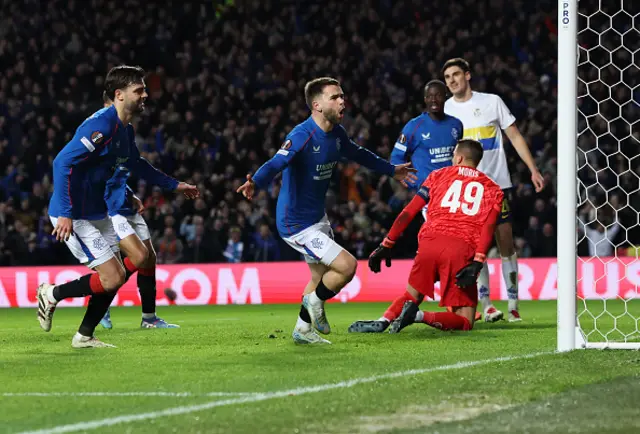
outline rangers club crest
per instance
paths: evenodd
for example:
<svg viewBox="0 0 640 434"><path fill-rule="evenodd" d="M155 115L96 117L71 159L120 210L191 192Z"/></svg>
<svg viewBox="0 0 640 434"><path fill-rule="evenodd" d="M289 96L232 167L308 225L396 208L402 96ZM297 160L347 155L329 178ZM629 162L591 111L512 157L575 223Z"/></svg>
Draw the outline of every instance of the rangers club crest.
<svg viewBox="0 0 640 434"><path fill-rule="evenodd" d="M479 108L475 108L473 113L475 117L479 117L481 116L481 112Z"/></svg>
<svg viewBox="0 0 640 434"><path fill-rule="evenodd" d="M340 138L337 138L336 141L336 147L338 151L341 149L341 142Z"/></svg>
<svg viewBox="0 0 640 434"><path fill-rule="evenodd" d="M452 128L451 133L454 140L457 140L458 138L458 131L454 128Z"/></svg>

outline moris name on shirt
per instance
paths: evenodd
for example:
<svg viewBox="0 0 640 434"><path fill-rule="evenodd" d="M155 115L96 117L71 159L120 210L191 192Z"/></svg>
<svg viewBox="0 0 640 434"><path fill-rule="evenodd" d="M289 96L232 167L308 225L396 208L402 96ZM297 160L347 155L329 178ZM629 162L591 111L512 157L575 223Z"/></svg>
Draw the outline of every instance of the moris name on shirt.
<svg viewBox="0 0 640 434"><path fill-rule="evenodd" d="M479 172L477 170L465 167L459 167L458 170L458 174L462 176L473 177L477 177L479 176Z"/></svg>

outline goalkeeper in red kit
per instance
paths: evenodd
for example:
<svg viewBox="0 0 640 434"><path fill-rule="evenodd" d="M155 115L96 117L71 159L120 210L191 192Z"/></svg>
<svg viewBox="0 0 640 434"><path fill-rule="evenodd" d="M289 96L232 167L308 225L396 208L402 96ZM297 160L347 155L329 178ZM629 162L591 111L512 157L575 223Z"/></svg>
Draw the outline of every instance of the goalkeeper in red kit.
<svg viewBox="0 0 640 434"><path fill-rule="evenodd" d="M487 251L491 244L497 218L502 208L503 192L497 184L476 168L482 158L483 150L481 143L470 138L458 141L453 154L453 166L440 169L431 173L413 198L396 219L387 236L369 258L369 267L375 273L380 272L383 259L390 268L393 247L396 241L415 216L428 204L427 218L419 233L419 246L409 278L405 293L395 300L379 321L357 321L350 326L349 332L382 332L391 324L389 332L394 333L415 322L421 322L442 330L469 330L473 328L478 298L476 279L485 261ZM434 283L440 281L441 295L440 306L452 308L447 312L422 312L417 308L425 296L434 299Z"/></svg>

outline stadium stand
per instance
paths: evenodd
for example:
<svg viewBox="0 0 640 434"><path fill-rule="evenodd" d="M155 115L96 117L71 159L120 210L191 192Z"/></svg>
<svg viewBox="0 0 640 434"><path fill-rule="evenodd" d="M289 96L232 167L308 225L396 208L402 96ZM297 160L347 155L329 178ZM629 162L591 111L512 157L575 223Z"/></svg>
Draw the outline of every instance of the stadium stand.
<svg viewBox="0 0 640 434"><path fill-rule="evenodd" d="M416 2L408 0L353 2L240 1L216 8L215 2L150 2L128 0L126 8L116 1L28 0L17 2L1 0L0 37L0 265L48 265L76 263L64 247L53 241L46 208L51 190L51 162L85 117L101 107L102 81L109 68L120 63L137 64L149 71L147 110L136 124L137 142L144 156L167 173L199 186L203 197L191 203L134 179L131 185L146 206L144 216L150 226L160 263L295 260L299 256L280 241L274 226L275 202L279 187L277 181L250 203L234 192L248 172L252 172L278 149L288 129L308 116L302 92L305 80L329 74L340 79L347 95L348 112L343 123L356 142L387 158L403 124L422 111L422 88L429 79L440 78L440 67L447 58L462 56L471 62L474 90L499 93L511 109L548 183L539 195L533 191L527 169L509 146L509 162L515 187L514 226L519 257L555 256L555 196L556 154L562 146L556 143L556 82L554 1L503 1ZM338 167L326 207L338 241L359 258L365 258L378 245L399 210L411 198L397 182L372 174L354 163ZM620 221L620 238L640 245L637 223L638 193L627 195L637 177L623 175L625 154L633 150L625 148L616 157L619 164L597 174L600 186L616 187L600 221ZM607 155L600 152L580 174L586 188L596 183L596 167L606 167ZM415 235L421 222L417 218L397 248L408 258L415 252ZM605 190L587 190L596 207L605 202ZM580 209L584 222L589 223L593 209ZM589 245L580 245L581 253L589 254ZM640 159L630 169L640 173Z"/></svg>

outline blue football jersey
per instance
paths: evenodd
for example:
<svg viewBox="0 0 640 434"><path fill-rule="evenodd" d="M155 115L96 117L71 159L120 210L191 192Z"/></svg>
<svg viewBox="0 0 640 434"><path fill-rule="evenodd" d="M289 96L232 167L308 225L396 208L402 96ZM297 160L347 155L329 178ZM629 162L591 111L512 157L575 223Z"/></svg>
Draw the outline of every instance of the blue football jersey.
<svg viewBox="0 0 640 434"><path fill-rule="evenodd" d="M458 140L462 138L463 128L461 121L454 117L447 115L440 121L432 119L426 112L409 121L404 127L394 146L391 156L391 163L396 164L403 164L409 158L413 165L417 170L417 176L418 180L414 183L408 183L410 188L414 190L418 189L432 171L452 165L453 151Z"/></svg>
<svg viewBox="0 0 640 434"><path fill-rule="evenodd" d="M178 181L155 168L145 159L141 157L135 141L135 132L133 127L130 123L126 128L127 136L126 142L117 142L111 146L112 161L114 161L113 174L106 184L104 197L110 217L117 214L124 215L132 215L137 212L132 207L131 197L132 193L127 187L127 182L132 172L151 184L157 185L166 190L174 190L178 185Z"/></svg>
<svg viewBox="0 0 640 434"><path fill-rule="evenodd" d="M277 229L282 237L289 237L319 222L325 214L325 198L335 167L341 159L351 160L378 172L392 176L395 171L394 166L353 142L348 136L344 128L340 125L335 126L331 132L324 132L310 117L290 131L278 152L254 174L254 180L258 188L266 188L277 173L283 170L282 185L278 198L276 210Z"/></svg>
<svg viewBox="0 0 640 434"><path fill-rule="evenodd" d="M79 126L70 142L66 144L53 161L53 179L54 189L49 204L49 215L56 217L66 217L74 219L99 220L107 217L107 207L103 197L107 181L111 178L115 164L115 156L110 152L113 145L126 143L129 139L126 129L118 117L114 106L112 106L98 111L88 118Z"/></svg>

